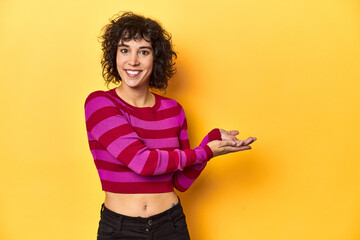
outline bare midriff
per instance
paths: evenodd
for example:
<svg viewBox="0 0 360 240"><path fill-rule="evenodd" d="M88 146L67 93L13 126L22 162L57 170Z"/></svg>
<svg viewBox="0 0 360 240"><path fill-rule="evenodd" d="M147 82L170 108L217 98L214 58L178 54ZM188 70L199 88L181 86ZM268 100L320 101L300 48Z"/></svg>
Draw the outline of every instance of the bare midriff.
<svg viewBox="0 0 360 240"><path fill-rule="evenodd" d="M117 213L128 216L135 217L143 217L145 218L163 212L167 210L178 203L178 198L175 192L171 192L164 193L144 194L127 194L119 193L105 192L105 207Z"/></svg>

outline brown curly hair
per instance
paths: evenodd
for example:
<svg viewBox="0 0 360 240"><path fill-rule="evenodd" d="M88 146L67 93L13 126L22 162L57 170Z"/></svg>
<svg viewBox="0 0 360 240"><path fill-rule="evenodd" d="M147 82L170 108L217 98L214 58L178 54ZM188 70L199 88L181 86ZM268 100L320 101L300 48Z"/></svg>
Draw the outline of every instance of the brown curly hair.
<svg viewBox="0 0 360 240"><path fill-rule="evenodd" d="M122 12L124 13L115 15L110 21L110 23L104 26L100 38L103 52L101 61L102 67L102 74L109 89L109 83L119 84L121 82L121 78L117 70L116 58L119 40L127 41L132 39L136 40L140 39L149 40L154 50L154 55L153 70L150 77L150 88L165 90L168 85L168 80L175 74L176 70L174 61L177 57L176 51L174 52L171 39L171 34L164 30L158 22L149 18L130 12Z"/></svg>

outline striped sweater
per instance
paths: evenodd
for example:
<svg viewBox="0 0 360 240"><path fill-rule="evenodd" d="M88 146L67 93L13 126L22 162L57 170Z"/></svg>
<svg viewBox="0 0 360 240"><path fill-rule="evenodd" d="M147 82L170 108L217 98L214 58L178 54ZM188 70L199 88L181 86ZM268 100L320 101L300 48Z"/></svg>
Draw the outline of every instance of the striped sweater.
<svg viewBox="0 0 360 240"><path fill-rule="evenodd" d="M155 97L155 105L151 107L135 107L120 99L114 88L107 91L96 91L89 94L84 103L86 126L89 146L101 181L102 190L117 193L160 193L173 191L174 187L180 191L184 191L188 189L206 166L207 161L212 158L213 154L207 143L213 140L221 140L221 135L219 129L215 128L206 135L199 146L191 149L187 132L187 123L184 110L177 101L154 93Z"/></svg>

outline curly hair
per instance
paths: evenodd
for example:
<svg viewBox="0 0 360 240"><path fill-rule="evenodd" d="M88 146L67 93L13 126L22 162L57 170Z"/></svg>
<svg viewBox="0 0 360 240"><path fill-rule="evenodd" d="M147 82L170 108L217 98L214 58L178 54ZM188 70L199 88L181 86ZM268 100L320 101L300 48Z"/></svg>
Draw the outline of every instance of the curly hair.
<svg viewBox="0 0 360 240"><path fill-rule="evenodd" d="M116 58L119 40L127 41L132 39L137 40L143 39L150 42L154 51L153 70L150 76L150 80L149 87L164 90L168 87L168 80L175 74L176 70L174 61L177 57L176 51L174 52L171 39L171 34L164 30L158 22L149 18L130 12L123 12L114 16L113 19L109 19L110 23L104 26L100 37L103 52L101 61L102 69L102 74L109 89L109 83L119 84L121 82L121 78L117 70Z"/></svg>

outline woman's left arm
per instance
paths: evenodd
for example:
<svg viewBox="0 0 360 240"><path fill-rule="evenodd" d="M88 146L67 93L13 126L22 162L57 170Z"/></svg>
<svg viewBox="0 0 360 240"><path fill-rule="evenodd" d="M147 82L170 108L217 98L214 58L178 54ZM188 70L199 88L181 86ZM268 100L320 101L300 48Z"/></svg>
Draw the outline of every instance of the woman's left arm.
<svg viewBox="0 0 360 240"><path fill-rule="evenodd" d="M207 163L205 161L204 163L192 165L183 169L183 171L176 171L173 177L173 181L175 188L181 192L186 191L195 181L199 176L205 167ZM180 129L179 139L180 143L180 150L190 149L190 144L187 131L187 123L184 111L182 108L180 113L183 118L183 123ZM216 128L211 131L205 136L199 146L204 146L208 143L214 140L222 140L220 129Z"/></svg>

